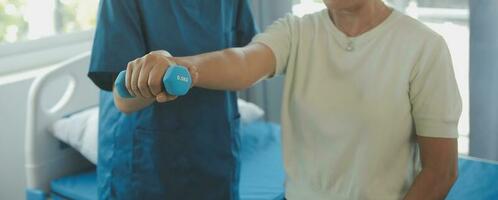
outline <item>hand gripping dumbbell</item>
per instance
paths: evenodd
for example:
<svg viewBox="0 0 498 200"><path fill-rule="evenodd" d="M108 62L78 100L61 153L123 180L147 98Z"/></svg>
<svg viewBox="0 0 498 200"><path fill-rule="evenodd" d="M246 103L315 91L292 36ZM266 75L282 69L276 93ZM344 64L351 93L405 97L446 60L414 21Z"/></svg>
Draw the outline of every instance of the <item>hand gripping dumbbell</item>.
<svg viewBox="0 0 498 200"><path fill-rule="evenodd" d="M192 82L191 76L187 68L183 66L179 65L170 65L165 73L163 77L163 89L170 95L177 96L181 96L186 94L189 90L191 86ZM115 82L115 87L119 95L124 98L134 98L128 91L125 84L126 74L126 70L121 72L120 72Z"/></svg>

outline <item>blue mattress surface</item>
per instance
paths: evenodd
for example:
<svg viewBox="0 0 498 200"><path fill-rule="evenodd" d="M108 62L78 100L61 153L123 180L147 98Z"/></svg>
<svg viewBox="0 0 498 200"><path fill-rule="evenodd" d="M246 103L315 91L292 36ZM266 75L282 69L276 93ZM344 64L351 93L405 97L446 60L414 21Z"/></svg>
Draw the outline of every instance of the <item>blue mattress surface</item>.
<svg viewBox="0 0 498 200"><path fill-rule="evenodd" d="M498 200L498 163L486 161L465 157L459 157L459 175L457 180L447 197L448 200Z"/></svg>
<svg viewBox="0 0 498 200"><path fill-rule="evenodd" d="M283 199L284 193L284 174L280 140L280 127L276 124L259 121L247 124L241 123L241 147L240 152L241 162L239 192L241 200L278 200ZM78 200L97 200L96 172L94 170L89 172L65 177L52 181L51 186L54 194L51 196L58 196Z"/></svg>
<svg viewBox="0 0 498 200"><path fill-rule="evenodd" d="M52 197L56 199L59 199L54 197L67 198L77 200L94 200L98 199L97 192L97 185L96 170L91 171L79 174L73 176L69 176L58 179L51 182L51 188L53 192Z"/></svg>
<svg viewBox="0 0 498 200"><path fill-rule="evenodd" d="M239 192L241 200L280 200L284 198L284 186L285 172L284 174L280 137L280 127L272 123L256 122L258 123L244 124L241 125L241 147L240 156L242 161L239 187Z"/></svg>
<svg viewBox="0 0 498 200"><path fill-rule="evenodd" d="M241 148L240 152L241 162L240 186L239 191L241 200L279 200L284 198L284 181L285 177L281 151L280 128L277 124L260 122L241 125ZM464 157L459 157L459 176L457 181L448 195L447 199L452 200L498 200L498 164L493 162L485 161ZM52 182L52 188L55 193L60 196L72 199L81 200L90 200L97 199L96 176L95 170L77 175L65 177Z"/></svg>

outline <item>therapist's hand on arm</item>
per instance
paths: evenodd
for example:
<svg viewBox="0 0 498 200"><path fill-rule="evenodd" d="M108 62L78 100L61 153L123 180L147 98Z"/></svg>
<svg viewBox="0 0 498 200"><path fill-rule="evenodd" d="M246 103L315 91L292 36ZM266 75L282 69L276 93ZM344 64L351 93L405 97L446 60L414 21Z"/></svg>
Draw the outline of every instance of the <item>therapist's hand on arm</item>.
<svg viewBox="0 0 498 200"><path fill-rule="evenodd" d="M422 170L418 175L406 196L404 200L416 200L420 199L429 200L441 200L445 198L455 181L457 177L458 166L457 139L449 138L436 138L417 136L417 141L419 145L422 165Z"/></svg>
<svg viewBox="0 0 498 200"><path fill-rule="evenodd" d="M167 69L171 63L170 59L166 59L171 55L165 51L154 51L140 58L138 58L128 63L126 71L126 87L128 91L134 98L122 98L114 88L113 93L115 103L119 110L125 113L131 113L142 109L150 105L155 102L163 103L176 99L176 96L171 96L164 91L162 84L162 79ZM193 84L197 79L197 73L195 68L187 66L191 75Z"/></svg>

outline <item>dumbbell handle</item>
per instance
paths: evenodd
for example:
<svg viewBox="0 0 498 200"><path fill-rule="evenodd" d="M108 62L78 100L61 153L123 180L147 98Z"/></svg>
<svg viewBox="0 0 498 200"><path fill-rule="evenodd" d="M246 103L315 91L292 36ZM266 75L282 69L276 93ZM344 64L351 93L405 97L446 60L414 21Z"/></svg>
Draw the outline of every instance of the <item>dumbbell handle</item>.
<svg viewBox="0 0 498 200"><path fill-rule="evenodd" d="M168 67L168 68L163 77L163 89L169 94L175 96L181 96L186 94L191 87L192 81L190 74L187 68L183 66L177 65L172 65ZM119 95L124 98L134 98L128 91L125 84L126 76L126 69L125 71L121 71L116 79L115 83L115 87Z"/></svg>

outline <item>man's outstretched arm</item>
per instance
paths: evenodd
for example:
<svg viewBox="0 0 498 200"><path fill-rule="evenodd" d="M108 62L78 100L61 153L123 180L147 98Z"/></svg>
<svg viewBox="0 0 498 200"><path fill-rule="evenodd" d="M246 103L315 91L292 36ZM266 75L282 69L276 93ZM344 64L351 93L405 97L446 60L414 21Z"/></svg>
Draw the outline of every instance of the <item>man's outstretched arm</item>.
<svg viewBox="0 0 498 200"><path fill-rule="evenodd" d="M193 82L193 86L211 89L228 90L241 90L249 87L263 78L271 75L275 73L276 59L271 49L264 44L254 43L245 47L237 48L233 48L187 57L169 57L167 52L163 51L155 51L133 61L128 64L126 76L126 89L136 98L128 99L122 98L114 91L114 97L117 107L123 112L128 113L137 111L149 105L155 101L160 102L172 101L176 97L168 95L163 89L162 84L162 78L169 65L175 63L187 67L192 76Z"/></svg>

